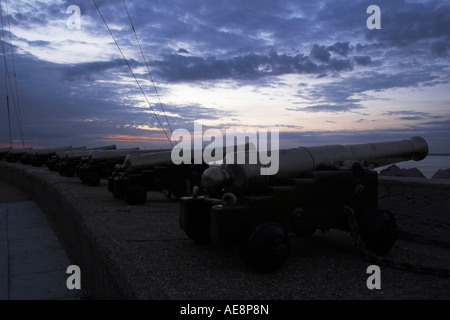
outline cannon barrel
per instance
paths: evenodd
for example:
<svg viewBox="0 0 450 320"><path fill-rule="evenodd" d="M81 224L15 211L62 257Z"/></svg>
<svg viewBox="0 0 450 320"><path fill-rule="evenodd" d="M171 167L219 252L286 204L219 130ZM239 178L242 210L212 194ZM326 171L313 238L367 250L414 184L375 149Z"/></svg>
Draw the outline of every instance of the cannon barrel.
<svg viewBox="0 0 450 320"><path fill-rule="evenodd" d="M25 148L21 149L13 149L6 154L6 156L1 156L4 157L5 157L7 162L12 163L13 163L17 162L20 158L24 156L28 156L28 153L34 150L32 149L34 148Z"/></svg>
<svg viewBox="0 0 450 320"><path fill-rule="evenodd" d="M31 152L33 151L33 148L24 148L20 149L12 149L8 152L11 154L21 154Z"/></svg>
<svg viewBox="0 0 450 320"><path fill-rule="evenodd" d="M127 156L124 162L124 166L127 170L132 171L136 170L143 169L164 165L172 162L172 149L168 150L159 150L161 151L150 154L133 155ZM234 150L238 150L242 149L247 151L250 150L255 150L255 146L250 143L246 143L248 144L238 146L234 146ZM190 150L191 154L190 158L193 164L196 151L194 150ZM227 154L228 148L224 147L221 153L225 156ZM203 154L204 149L200 150Z"/></svg>
<svg viewBox="0 0 450 320"><path fill-rule="evenodd" d="M90 148L87 150L117 150L117 147L114 143L113 145L104 146L98 147Z"/></svg>
<svg viewBox="0 0 450 320"><path fill-rule="evenodd" d="M423 138L415 136L408 140L350 145L337 145L302 147L291 149L279 150L279 171L274 175L261 175L261 168L266 167L261 164L233 164L229 161L229 157L240 159L248 157L248 153L228 154L222 166L212 166L205 171L202 177L202 183L207 192L218 192L226 185L232 192L241 193L254 186L266 185L277 180L285 178L295 178L317 170L335 170L343 166L348 162L357 161L366 167L374 168L408 160L420 161L428 155L428 144Z"/></svg>
<svg viewBox="0 0 450 320"><path fill-rule="evenodd" d="M71 150L72 151L64 151L66 152L57 153L57 156L61 159L76 159L89 156L92 150L86 149L84 150L79 150L75 151Z"/></svg>
<svg viewBox="0 0 450 320"><path fill-rule="evenodd" d="M129 169L133 168L134 170L146 168L165 164L171 162L171 150L163 150L165 151L157 150L159 151L142 154L133 154L127 155L125 159L123 164L125 168Z"/></svg>
<svg viewBox="0 0 450 320"><path fill-rule="evenodd" d="M1 148L0 150L0 154L3 154L5 155L14 149L10 148Z"/></svg>
<svg viewBox="0 0 450 320"><path fill-rule="evenodd" d="M103 151L116 150L116 145L109 145L111 146L107 146L92 148L80 150L72 150L64 151L60 153L56 153L59 158L72 159L78 159L83 157L87 157L93 151Z"/></svg>
<svg viewBox="0 0 450 320"><path fill-rule="evenodd" d="M82 152L88 150L86 147L76 147L78 148L74 148L66 149L64 148L55 152L56 151L51 151L51 149L47 149L49 150L43 152L41 151L42 154L51 154L56 157L60 159L65 157L66 155L67 154L71 152ZM40 153L36 153L37 156Z"/></svg>
<svg viewBox="0 0 450 320"><path fill-rule="evenodd" d="M2 160L6 158L9 152L13 150L12 148L4 148L0 149L0 160Z"/></svg>
<svg viewBox="0 0 450 320"><path fill-rule="evenodd" d="M73 150L74 149L72 146L69 146L65 147L53 148L39 149L29 152L29 154L34 155L40 155L44 156L46 155L55 154L58 152ZM84 149L87 147L82 147L80 148Z"/></svg>
<svg viewBox="0 0 450 320"><path fill-rule="evenodd" d="M134 148L132 149L123 149L107 151L93 151L89 154L88 159L89 157L89 161L100 161L111 160L121 158L125 158L130 155L139 155L144 154L161 152L163 150L141 150L138 148Z"/></svg>

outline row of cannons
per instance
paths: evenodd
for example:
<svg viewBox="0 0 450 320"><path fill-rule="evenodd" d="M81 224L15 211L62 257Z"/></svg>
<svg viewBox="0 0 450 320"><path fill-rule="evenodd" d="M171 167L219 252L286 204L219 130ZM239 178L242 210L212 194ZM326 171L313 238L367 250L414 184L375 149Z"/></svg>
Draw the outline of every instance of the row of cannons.
<svg viewBox="0 0 450 320"><path fill-rule="evenodd" d="M325 231L335 229L356 233L366 249L377 256L388 254L398 237L396 221L392 213L378 207L378 174L374 168L409 160L421 161L428 155L428 144L422 137L413 137L407 140L351 145L336 145L307 147L279 150L279 173L265 176L260 174L263 164L236 163L236 159L248 159L255 150L247 143L243 152L236 148L224 156L220 163L182 164L176 166L171 159L171 150L117 149L113 146L90 149L72 147L42 150L16 150L0 149L0 159L38 166L46 165L49 169L67 177L77 176L82 182L90 186L98 186L102 178L107 180L108 189L114 198L121 199L132 205L141 205L147 202L147 192L160 191L179 198L180 208L179 216L180 226L191 239L200 242L209 242L226 246L239 246L244 261L258 272L272 272L278 270L285 262L290 252L290 235L309 236L317 230Z"/></svg>
<svg viewBox="0 0 450 320"><path fill-rule="evenodd" d="M20 163L37 167L45 166L51 171L57 172L62 176L70 178L77 177L88 186L95 187L99 185L102 179L108 179L109 189L115 198L123 199L130 205L143 205L147 199L147 191L165 191L179 198L183 196L189 195L189 185L198 185L202 173L207 165L177 166L171 163L171 150L142 150L138 148L124 149L117 149L116 145L93 148L79 147L75 149L71 146L59 148L45 149L0 149L0 158L10 163ZM140 161L140 165L135 165L136 161Z"/></svg>

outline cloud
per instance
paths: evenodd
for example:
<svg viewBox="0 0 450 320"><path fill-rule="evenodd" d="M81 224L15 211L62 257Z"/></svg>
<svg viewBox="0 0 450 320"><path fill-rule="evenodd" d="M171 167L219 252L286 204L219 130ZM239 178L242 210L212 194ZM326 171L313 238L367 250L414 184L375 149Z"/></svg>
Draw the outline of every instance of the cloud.
<svg viewBox="0 0 450 320"><path fill-rule="evenodd" d="M410 117L402 117L398 118L401 120L405 120L409 121L414 120L420 120L424 118L420 117L416 116L417 117L412 116Z"/></svg>
<svg viewBox="0 0 450 320"><path fill-rule="evenodd" d="M450 17L448 13L450 10L450 4L436 1L409 3L404 2L401 4L387 0L383 0L378 3L382 11L382 32L371 32L371 30L364 31L366 38L371 41L375 40L385 45L395 47L402 47L407 46L424 41L428 41L431 39L447 39L447 43L450 36L447 30L450 30ZM400 4L401 10L398 9Z"/></svg>
<svg viewBox="0 0 450 320"><path fill-rule="evenodd" d="M327 48L328 50L336 53L342 56L346 56L352 51L350 47L350 42L336 42L336 43L331 46L330 46Z"/></svg>
<svg viewBox="0 0 450 320"><path fill-rule="evenodd" d="M331 54L325 46L320 46L316 44L315 44L312 49L310 53L310 56L314 59L316 59L322 62L326 63L330 61Z"/></svg>
<svg viewBox="0 0 450 320"><path fill-rule="evenodd" d="M288 108L285 110L293 111L314 112L328 112L332 113L347 112L357 109L361 109L362 107L358 105L354 104L341 105L325 104L323 105L316 105L300 108Z"/></svg>
<svg viewBox="0 0 450 320"><path fill-rule="evenodd" d="M373 71L368 72L358 77L351 77L329 83L324 84L315 89L310 92L311 99L322 99L329 102L332 101L336 103L350 102L355 103L361 101L361 98L355 99L351 99L351 96L369 91L381 91L389 89L398 88L416 87L426 82L438 79L438 76L434 75L427 70L419 70L415 73L405 72L399 72L390 74L380 73Z"/></svg>
<svg viewBox="0 0 450 320"><path fill-rule="evenodd" d="M448 56L447 51L447 44L441 41L435 41L437 42L433 42L431 46L431 52L436 55L440 57L446 57Z"/></svg>
<svg viewBox="0 0 450 320"><path fill-rule="evenodd" d="M114 59L116 60L82 63L72 65L68 65L61 68L63 72L68 80L73 80L82 77L88 80L92 79L92 75L104 73L112 69L124 69L124 71L129 72L125 62L123 59ZM134 68L140 64L136 61L132 59L131 60L127 60L131 67Z"/></svg>
<svg viewBox="0 0 450 320"><path fill-rule="evenodd" d="M140 92L124 64L123 60L114 60L110 62L96 62L70 66L51 63L36 63L36 58L20 56L17 62L19 75L27 72L28 76L27 81L32 85L21 92L21 99L23 110L26 137L38 136L42 139L57 140L70 140L72 144L76 138L81 139L80 134L94 134L98 136L115 134L122 135L138 134L143 135L163 135L159 127L159 123L150 108L146 105ZM216 109L193 103L179 105L167 103L162 102L172 128L190 128L195 120L217 120L233 116L233 112L226 109ZM164 128L168 130L165 117L162 113L159 104L152 104ZM127 83L120 79L128 79ZM52 86L47 85L52 82ZM155 100L154 96L151 101Z"/></svg>
<svg viewBox="0 0 450 320"><path fill-rule="evenodd" d="M410 110L405 110L403 111L395 111L383 113L383 115L392 116L401 116L397 119L401 120L410 121L421 120L425 118L433 118L430 113L416 111ZM437 117L440 118L442 117Z"/></svg>
<svg viewBox="0 0 450 320"><path fill-rule="evenodd" d="M189 51L185 49L181 48L179 49L178 49L177 53L182 54L189 54Z"/></svg>
<svg viewBox="0 0 450 320"><path fill-rule="evenodd" d="M358 65L366 66L371 64L372 62L371 58L368 56L356 56L355 55L354 60Z"/></svg>
<svg viewBox="0 0 450 320"><path fill-rule="evenodd" d="M338 59L327 59L325 64L316 65L308 56L301 54L293 56L272 52L269 54L264 55L252 53L242 56L233 57L228 59L218 59L214 57L185 56L177 54L163 55L163 60L153 61L152 65L156 68L158 76L170 82L230 79L254 80L269 76L277 76L289 74L322 74L330 71L334 72L349 71L353 69L353 65L350 60Z"/></svg>
<svg viewBox="0 0 450 320"><path fill-rule="evenodd" d="M318 85L311 88L303 88L298 93L302 98L307 99L313 102L321 102L321 104L315 104L308 106L296 108L285 108L289 111L318 112L328 112L332 113L341 112L347 112L362 109L362 102L366 99L370 99L366 92L371 91L380 92L388 89L418 87L420 85L425 85L438 79L438 76L434 75L428 70L421 70L413 74L406 72L400 72L392 74L385 74L372 71L364 74L358 77L350 77L323 84ZM393 112L383 113L384 116L393 116L397 115L411 117L421 117L428 116L428 113L412 111L397 111ZM412 121L417 119L408 119Z"/></svg>
<svg viewBox="0 0 450 320"><path fill-rule="evenodd" d="M353 69L353 65L351 61L350 60L336 59L332 59L329 63L329 67L331 70L338 71L350 71Z"/></svg>
<svg viewBox="0 0 450 320"><path fill-rule="evenodd" d="M314 142L367 139L389 138L416 132L423 133L436 140L448 142L447 115L441 108L449 99L443 96L448 90L450 27L449 3L441 1L400 1L380 0L376 3L382 9L382 30L366 29L367 8L372 2L360 1L229 0L225 1L184 0L126 1L152 72L160 88L169 94L175 86L202 86L213 91L219 88L232 96L235 89L247 88L262 95L266 104L281 100L289 106L289 95L303 98L290 111L337 113L357 123L364 116L364 121L374 123L370 114L360 115L367 102L403 107L403 96L393 97L399 93L414 96L414 110L383 112L374 108L372 114L378 118L398 120L400 129L394 128L376 131L323 131L324 120L314 125L318 129L296 134L296 139L314 134ZM70 4L79 5L82 12L82 31L71 32L65 27L67 2L62 0L42 1L23 0L9 3L12 32L23 112L26 136L66 143L96 137L161 135L156 119L145 103L91 1L72 0ZM219 109L200 97L173 97L174 101L190 101L183 103L171 102L165 105L169 120L175 126L187 127L197 119L211 120L225 127L234 118L244 125L261 120L256 112L251 120L241 118L240 110L225 105ZM146 76L134 36L121 0L97 0L100 8L140 79ZM305 130L300 126L293 127L280 124L281 120L274 114L272 124L282 130ZM5 112L0 112L2 142L7 138ZM9 40L9 34L5 29L5 39ZM4 80L0 80L0 87L5 87Z"/></svg>
<svg viewBox="0 0 450 320"><path fill-rule="evenodd" d="M287 128L292 129L301 129L305 128L303 126L293 125L284 125L278 124L280 125L275 125L275 127Z"/></svg>
<svg viewBox="0 0 450 320"><path fill-rule="evenodd" d="M165 109L168 113L177 114L181 117L169 117L170 122L178 123L179 126L183 128L197 120L216 120L221 119L226 117L230 117L235 115L232 111L222 110L204 107L197 104L191 104L189 105L166 105Z"/></svg>
<svg viewBox="0 0 450 320"><path fill-rule="evenodd" d="M447 120L437 121L431 121L420 123L420 125L426 126L430 126L430 125L439 127L440 129L444 129L448 132L450 132L450 119L445 119Z"/></svg>

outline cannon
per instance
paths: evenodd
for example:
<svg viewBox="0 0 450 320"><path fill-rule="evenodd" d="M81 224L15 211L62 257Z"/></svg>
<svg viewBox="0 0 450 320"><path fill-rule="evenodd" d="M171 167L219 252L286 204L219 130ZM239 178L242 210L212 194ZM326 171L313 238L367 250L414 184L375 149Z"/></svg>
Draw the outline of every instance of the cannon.
<svg viewBox="0 0 450 320"><path fill-rule="evenodd" d="M47 167L53 167L55 171L58 171L62 176L69 177L74 177L75 175L77 166L82 162L84 158L88 157L92 152L104 150L116 150L116 145L112 145L108 146L98 147L81 150L72 150L58 153L53 157L47 161Z"/></svg>
<svg viewBox="0 0 450 320"><path fill-rule="evenodd" d="M65 156L65 153L66 155L67 151L60 151L62 152L58 152L49 159L46 161L46 165L49 170L52 171L58 171L57 168L58 163L60 163Z"/></svg>
<svg viewBox="0 0 450 320"><path fill-rule="evenodd" d="M186 164L176 165L172 163L171 156L171 150L165 150L165 151L148 154L136 155L131 155L127 156L123 164L116 167L113 173L108 179L108 189L116 199L124 199L129 205L142 205L147 199L147 192L152 191L168 190L169 196L173 195L178 198L189 194L190 186L199 185L201 176L204 170L208 167L205 163L199 164Z"/></svg>
<svg viewBox="0 0 450 320"><path fill-rule="evenodd" d="M199 162L194 161L196 150L190 150L190 163L173 164L172 159L172 150L168 150L151 154L133 155L127 156L123 164L116 167L112 175L108 180L108 189L116 199L124 199L129 205L139 205L144 204L147 199L147 192L152 191L168 191L168 197L174 196L178 198L191 195L194 188L202 191L201 181L201 177L203 173L210 165L204 161ZM244 150L254 150L254 144L243 144L239 146ZM222 151L222 155L226 155L227 149L225 146ZM237 151L238 146L231 149Z"/></svg>
<svg viewBox="0 0 450 320"><path fill-rule="evenodd" d="M68 152L83 152L88 150L90 150L85 147L81 147L77 148L67 149L62 149L62 151L58 151L50 156L46 158L45 165L47 166L50 171L58 171L58 165L65 157Z"/></svg>
<svg viewBox="0 0 450 320"><path fill-rule="evenodd" d="M34 167L40 167L46 164L46 162L59 152L64 152L70 150L85 150L87 147L80 147L74 148L71 146L66 147L52 148L47 149L33 150L32 152L28 152L22 156L19 160L24 164L28 164Z"/></svg>
<svg viewBox="0 0 450 320"><path fill-rule="evenodd" d="M336 229L358 234L366 249L377 256L387 255L397 239L397 227L395 218L391 212L378 208L378 174L374 168L398 162L410 160L420 161L428 155L428 144L422 137L413 137L408 140L351 145L330 145L279 150L279 172L273 175L261 175L262 164L236 164L231 161L234 157L244 159L249 158L249 153L240 153L228 154L223 164L211 166L202 174L203 196L194 195L180 200L180 226L191 239L201 242L208 242L228 246L238 246L244 260L254 271L266 273L278 270L285 263L290 251L290 235L310 236L317 230L326 231L332 229Z"/></svg>
<svg viewBox="0 0 450 320"><path fill-rule="evenodd" d="M1 148L0 151L0 160L6 160L6 157L9 152L13 150L12 148Z"/></svg>
<svg viewBox="0 0 450 320"><path fill-rule="evenodd" d="M13 149L7 153L5 158L7 162L11 163L15 163L18 162L21 157L29 152L33 152L33 148L23 148L21 149Z"/></svg>
<svg viewBox="0 0 450 320"><path fill-rule="evenodd" d="M110 177L116 165L122 164L126 156L132 154L146 153L151 151L140 150L139 148L134 148L132 149L106 150L99 150L91 151L88 156L83 159L76 168L76 175L82 182L94 187L100 183L101 179Z"/></svg>
<svg viewBox="0 0 450 320"><path fill-rule="evenodd" d="M66 147L54 149L49 148L33 149L31 149L25 152L21 153L19 157L17 157L16 161L18 161L26 165L30 165L32 164L32 160L35 159L38 154L46 155L46 153L50 153L51 154L55 149L55 153L61 150L67 150L72 149L71 145L70 147Z"/></svg>

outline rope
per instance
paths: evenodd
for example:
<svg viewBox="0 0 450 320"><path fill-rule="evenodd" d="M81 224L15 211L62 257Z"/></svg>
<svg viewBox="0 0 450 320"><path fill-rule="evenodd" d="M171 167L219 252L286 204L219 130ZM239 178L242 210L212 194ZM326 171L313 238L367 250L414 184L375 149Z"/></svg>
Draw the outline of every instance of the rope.
<svg viewBox="0 0 450 320"><path fill-rule="evenodd" d="M147 96L144 91L137 78L124 54L119 45L111 30L108 25L99 8L95 0L92 0L98 12L104 23L120 52L122 56L132 75L141 91L144 97L156 118L159 124L167 138L172 147L174 147L173 146L172 142L163 126L162 125L155 111L147 97Z"/></svg>
<svg viewBox="0 0 450 320"><path fill-rule="evenodd" d="M9 132L10 146L12 150L13 147L12 141L11 126L10 113L9 98L7 94L7 106L8 120L9 128Z"/></svg>
<svg viewBox="0 0 450 320"><path fill-rule="evenodd" d="M17 81L15 63L13 46L12 41L12 35L11 31L9 14L8 7L8 0L5 0L6 12L7 21L9 33L10 40L11 52L12 63L13 69L14 81L16 92L17 105L19 113L20 125L20 129L19 127L23 147L25 148L24 138L23 131L23 127L21 110L19 97Z"/></svg>
<svg viewBox="0 0 450 320"><path fill-rule="evenodd" d="M2 4L1 0L0 1L0 10L1 32L1 43L2 49L5 68L5 81L7 98L8 108L8 112L9 110L9 99L8 82L11 92L13 93L14 91L12 87L10 75L6 57L6 52L4 42L4 30L3 15ZM19 130L21 136L22 144L24 144L23 134L22 123L21 121L19 112L17 110L14 94L12 96L14 109L16 116L18 126ZM12 143L11 140L10 143Z"/></svg>
<svg viewBox="0 0 450 320"><path fill-rule="evenodd" d="M153 78L142 48L139 40L132 20L127 7L125 0L123 0L123 3L130 22L131 26L136 38L140 51L146 66L150 79L152 83L159 102L161 108L163 112L165 117L171 133L173 133L172 127L171 126L164 108L162 103L155 83Z"/></svg>
<svg viewBox="0 0 450 320"><path fill-rule="evenodd" d="M7 104L8 123L9 131L9 136L10 146L12 149L12 141L11 124L10 109L8 91L8 83L7 64L5 52L4 48L3 29L3 22L2 24L1 42L2 48L4 61L5 69L5 88ZM0 16L2 21L3 21L2 16L2 5L0 0Z"/></svg>

